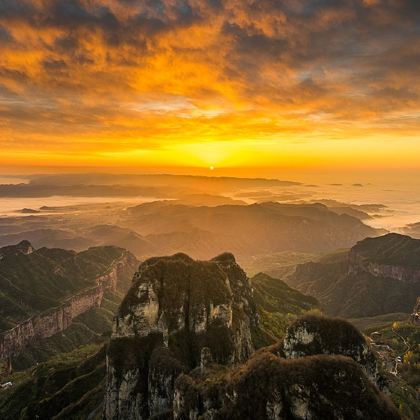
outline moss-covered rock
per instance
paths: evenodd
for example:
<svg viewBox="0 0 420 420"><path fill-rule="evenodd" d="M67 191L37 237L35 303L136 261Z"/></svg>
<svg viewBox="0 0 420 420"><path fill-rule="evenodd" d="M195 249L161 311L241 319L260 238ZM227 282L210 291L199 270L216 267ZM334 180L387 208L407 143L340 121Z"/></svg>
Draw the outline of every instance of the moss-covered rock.
<svg viewBox="0 0 420 420"><path fill-rule="evenodd" d="M401 419L393 404L369 380L359 365L349 358L342 356L313 356L290 360L282 359L267 351L257 353L244 365L233 370L224 376L196 378L186 375L179 376L175 386L174 419L202 418L209 419L262 419L354 419L375 420L380 418L393 419Z"/></svg>
<svg viewBox="0 0 420 420"><path fill-rule="evenodd" d="M287 333L283 341L283 350L287 358L297 358L306 356L326 354L327 355L342 355L350 357L358 363L365 371L370 378L382 386L382 379L379 374L377 359L362 334L350 323L344 320L336 318L328 318L321 316L311 315L307 315L298 319L288 328Z"/></svg>
<svg viewBox="0 0 420 420"><path fill-rule="evenodd" d="M167 365L152 364L154 348L165 346L181 368L190 370L200 365L202 349L206 348L214 361L223 364L229 364L246 360L255 351L250 331L257 325L256 310L248 278L236 262L232 254L225 253L209 261L196 261L184 254L177 254L171 257L151 258L143 263L134 277L133 284L122 303L116 317L108 355L108 383L105 414L109 418L134 418L139 411L143 418L165 411L172 406L174 374L167 372ZM161 337L157 342L154 337Z"/></svg>

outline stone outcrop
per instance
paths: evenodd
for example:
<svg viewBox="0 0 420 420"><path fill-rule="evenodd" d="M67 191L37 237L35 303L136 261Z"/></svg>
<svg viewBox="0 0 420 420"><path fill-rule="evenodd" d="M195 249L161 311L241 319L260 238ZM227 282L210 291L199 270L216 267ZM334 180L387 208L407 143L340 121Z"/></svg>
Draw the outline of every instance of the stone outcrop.
<svg viewBox="0 0 420 420"><path fill-rule="evenodd" d="M267 351L258 353L242 366L235 368L227 374L216 370L205 375L182 375L176 380L173 413L173 419L196 419L217 420L221 419L244 420L259 419L264 420L347 419L376 420L382 418L390 420L398 420L400 417L395 407L369 380L359 365L348 357L323 355L319 356L309 356L291 360L283 359Z"/></svg>
<svg viewBox="0 0 420 420"><path fill-rule="evenodd" d="M293 359L309 356L318 355L343 355L351 358L363 368L370 379L381 386L382 379L380 378L377 360L365 338L353 325L346 321L341 319L327 318L307 315L300 318L296 321L288 328L287 333L283 341L283 350L286 358Z"/></svg>
<svg viewBox="0 0 420 420"><path fill-rule="evenodd" d="M108 353L108 364L105 417L109 419L144 419L172 409L174 382L180 372L193 369L210 358L220 364L232 364L246 360L254 350L250 331L258 322L248 279L231 254L224 254L210 261L195 261L183 254L177 254L171 257L153 258L143 263L134 277L133 283L117 314Z"/></svg>
<svg viewBox="0 0 420 420"><path fill-rule="evenodd" d="M24 240L15 245L7 246L0 248L0 261L4 258L6 257L20 254L27 255L31 254L34 250L34 249L30 242L26 240Z"/></svg>
<svg viewBox="0 0 420 420"><path fill-rule="evenodd" d="M420 283L420 267L411 266L396 264L387 264L374 261L370 261L367 257L360 253L356 249L349 252L349 264L348 271L350 275L357 275L363 273L368 273L375 277L392 279L403 283L416 285ZM420 264L420 257L419 259L419 266Z"/></svg>
<svg viewBox="0 0 420 420"><path fill-rule="evenodd" d="M303 317L290 326L284 341L254 352L253 332L260 329L253 296L247 277L237 264L231 254L224 254L210 261L195 261L182 253L171 257L153 258L143 263L134 277L134 281L117 314L113 332L107 353L107 380L104 411L104 418L113 420L148 419L205 419L210 420L233 419L369 419L385 418L391 420L400 418L395 408L373 382L379 383L375 358L363 336L350 324L344 321L315 316Z"/></svg>
<svg viewBox="0 0 420 420"><path fill-rule="evenodd" d="M315 262L298 265L294 273L288 277L287 281L289 285L296 288L300 291L316 297L329 315L352 318L374 316L389 313L410 312L420 291L420 241L403 235L393 234L388 234L380 237L366 239L357 243L351 250L326 257Z"/></svg>
<svg viewBox="0 0 420 420"><path fill-rule="evenodd" d="M415 305L413 309L412 313L410 317L411 322L416 325L420 325L420 297L418 297Z"/></svg>
<svg viewBox="0 0 420 420"><path fill-rule="evenodd" d="M67 299L59 306L38 314L19 324L15 327L0 334L0 360L7 359L23 350L29 344L35 340L50 337L68 328L71 324L73 319L95 307L99 307L102 303L103 297L106 290L116 291L118 282L128 266L134 266L135 260L133 256L127 252L123 252L122 256L114 261L107 272L98 276L95 280L96 286L85 289Z"/></svg>

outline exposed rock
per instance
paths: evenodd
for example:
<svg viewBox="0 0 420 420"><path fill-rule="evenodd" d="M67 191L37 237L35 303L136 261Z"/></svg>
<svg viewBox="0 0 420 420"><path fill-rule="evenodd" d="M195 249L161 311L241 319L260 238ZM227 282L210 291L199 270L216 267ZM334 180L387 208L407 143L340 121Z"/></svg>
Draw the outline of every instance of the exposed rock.
<svg viewBox="0 0 420 420"><path fill-rule="evenodd" d="M420 294L420 241L406 236L395 234L389 234L376 238L369 238L359 242L349 251L326 257L317 262L312 262L296 266L295 272L287 278L288 284L302 292L316 297L324 308L330 315L354 318L401 312L409 313L414 305L416 297Z"/></svg>
<svg viewBox="0 0 420 420"><path fill-rule="evenodd" d="M12 245L4 247L0 249L0 261L4 258L10 256L15 256L20 254L24 255L28 255L32 253L34 249L30 242L26 240L23 240L16 245Z"/></svg>
<svg viewBox="0 0 420 420"><path fill-rule="evenodd" d="M341 356L312 356L289 360L282 359L268 352L260 352L244 365L224 375L219 372L207 377L182 375L176 381L173 413L174 419L204 419L208 420L225 419L263 419L275 420L288 419L351 419L376 420L382 418L390 420L401 418L392 404L368 379L358 364L349 358Z"/></svg>
<svg viewBox="0 0 420 420"><path fill-rule="evenodd" d="M416 304L414 307L410 318L412 323L416 325L420 325L420 297L418 297L416 303Z"/></svg>
<svg viewBox="0 0 420 420"><path fill-rule="evenodd" d="M143 263L134 277L133 284L118 312L108 354L107 394L105 404L105 416L109 419L144 419L172 408L173 384L180 371L193 369L200 365L203 349L207 359L211 357L216 363L229 364L246 360L254 350L250 330L258 322L248 279L231 254L224 254L210 261L195 261L183 253L171 257L153 258ZM161 363L163 353L157 358L155 351L163 346L168 349L165 355L165 363ZM177 366L168 372L168 358L177 360L169 366Z"/></svg>
<svg viewBox="0 0 420 420"><path fill-rule="evenodd" d="M5 331L0 334L0 360L7 359L23 350L27 345L35 340L50 337L67 329L71 324L73 319L93 308L101 305L105 290L109 289L113 291L117 289L118 282L125 276L126 270L130 271L130 267L134 267L136 261L132 255L127 252L123 252L120 257L113 261L106 272L100 275L93 280L95 286L89 287L77 293L66 299L58 306L42 312L20 323L12 329ZM26 241L21 243L16 247L6 247L1 249L1 251L6 249L8 257L10 254L10 249L26 255L33 252L32 246Z"/></svg>
<svg viewBox="0 0 420 420"><path fill-rule="evenodd" d="M308 315L298 319L288 328L287 333L283 341L283 350L286 357L292 359L308 356L325 354L326 355L341 355L350 357L364 369L369 378L381 385L382 378L380 378L378 371L378 364L376 358L364 337L353 325L346 321L341 319L326 318L318 316Z"/></svg>
<svg viewBox="0 0 420 420"><path fill-rule="evenodd" d="M298 320L290 327L284 342L259 350L252 355L254 348L251 338L251 329L259 329L253 295L246 276L231 254L224 254L210 261L195 261L184 254L177 254L171 257L153 258L143 263L134 277L134 283L121 305L115 320L114 330L107 353L107 381L104 412L105 419L121 420L138 419L249 419L370 419L385 418L391 420L400 418L395 408L369 379L377 380L376 360L364 338L353 326L344 321L311 316ZM270 302L278 305L277 293Z"/></svg>

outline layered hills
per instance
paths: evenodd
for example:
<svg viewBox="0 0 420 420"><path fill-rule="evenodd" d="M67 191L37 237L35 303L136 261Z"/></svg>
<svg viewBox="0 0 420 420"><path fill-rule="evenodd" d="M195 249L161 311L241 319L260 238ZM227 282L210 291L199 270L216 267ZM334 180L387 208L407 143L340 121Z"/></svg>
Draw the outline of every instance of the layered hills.
<svg viewBox="0 0 420 420"><path fill-rule="evenodd" d="M163 254L170 254L180 250L199 258L207 258L228 249L235 253L241 261L255 255L264 255L281 251L324 252L347 247L368 236L376 236L379 232L364 224L358 219L345 214L338 214L321 204L282 204L272 202L248 205L191 206L165 201L144 204L127 209L118 222L125 227L138 231Z"/></svg>
<svg viewBox="0 0 420 420"><path fill-rule="evenodd" d="M113 419L174 419L197 418L220 419L298 419L309 418L400 419L401 415L381 390L389 389L390 378L382 372L381 364L365 337L346 321L326 318L312 313L320 307L317 300L293 289L279 280L261 273L249 280L230 252L207 261L196 261L182 252L169 257L154 257L142 263L116 313L109 343L106 348L98 344L60 355L12 377L16 385L0 393L0 414L2 418ZM400 395L407 384L401 381L396 388Z"/></svg>
<svg viewBox="0 0 420 420"><path fill-rule="evenodd" d="M323 307L329 314L347 317L366 317L399 312L410 313L420 292L420 241L406 236L392 233L376 238L368 238L359 242L349 250L330 255L316 262L305 263L297 266L295 272L287 278L287 283L304 293L314 296L318 299Z"/></svg>
<svg viewBox="0 0 420 420"><path fill-rule="evenodd" d="M42 248L37 250L26 240L17 245L0 248L0 359L5 359L18 354L34 341L52 336L67 329L77 317L92 309L100 307L107 292L126 291L138 263L133 255L123 249L115 247L96 247L79 253L67 250Z"/></svg>

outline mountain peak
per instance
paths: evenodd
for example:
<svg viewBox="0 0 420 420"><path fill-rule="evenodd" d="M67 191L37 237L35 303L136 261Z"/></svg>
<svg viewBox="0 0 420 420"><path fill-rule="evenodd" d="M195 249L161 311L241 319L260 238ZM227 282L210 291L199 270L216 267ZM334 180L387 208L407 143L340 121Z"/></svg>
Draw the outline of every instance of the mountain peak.
<svg viewBox="0 0 420 420"><path fill-rule="evenodd" d="M19 254L27 255L31 254L35 249L34 248L29 241L25 240L22 241L15 245L11 245L1 248L0 249L0 258L3 258L7 256L12 256L21 255Z"/></svg>

